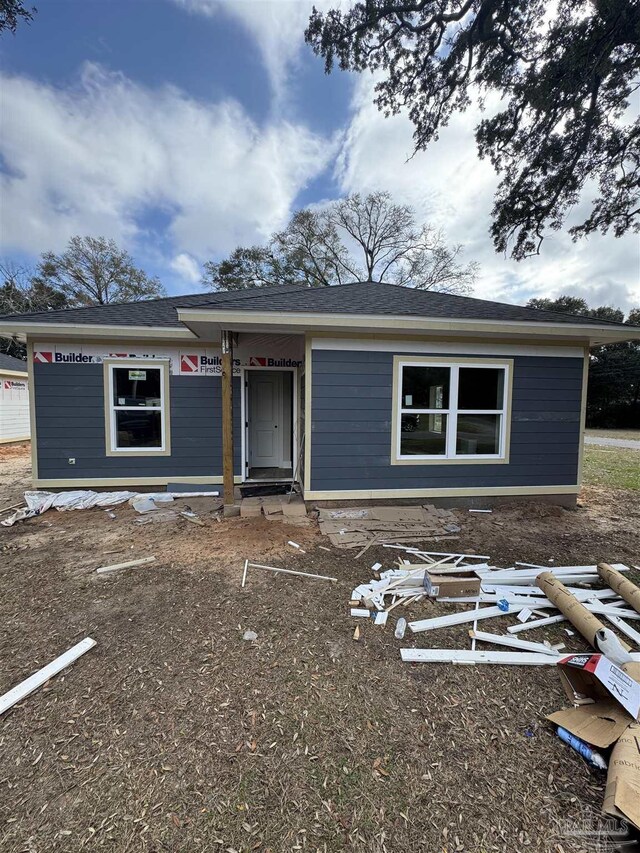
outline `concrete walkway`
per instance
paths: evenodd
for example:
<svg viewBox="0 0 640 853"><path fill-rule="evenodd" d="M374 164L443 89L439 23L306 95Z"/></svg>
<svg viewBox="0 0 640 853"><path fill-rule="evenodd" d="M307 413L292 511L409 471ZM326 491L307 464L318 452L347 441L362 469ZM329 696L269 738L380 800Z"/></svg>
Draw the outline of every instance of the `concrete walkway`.
<svg viewBox="0 0 640 853"><path fill-rule="evenodd" d="M594 436L585 436L585 444L631 449L640 450L640 441L635 440L611 438Z"/></svg>

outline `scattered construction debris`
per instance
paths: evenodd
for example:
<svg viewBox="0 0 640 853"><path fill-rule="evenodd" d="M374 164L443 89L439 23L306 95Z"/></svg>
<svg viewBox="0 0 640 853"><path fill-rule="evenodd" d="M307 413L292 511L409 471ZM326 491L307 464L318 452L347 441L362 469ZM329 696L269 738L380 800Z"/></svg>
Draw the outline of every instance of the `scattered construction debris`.
<svg viewBox="0 0 640 853"><path fill-rule="evenodd" d="M96 569L96 574L105 574L128 568L139 567L137 566L147 565L156 561L156 556L150 556L152 557L142 558L118 564L100 567Z"/></svg>
<svg viewBox="0 0 640 853"><path fill-rule="evenodd" d="M241 517L247 518L264 516L268 521L278 521L289 525L300 526L311 526L311 520L307 515L306 505L300 496L296 495L291 497L287 494L276 495L254 496L243 498L240 507L240 513Z"/></svg>
<svg viewBox="0 0 640 853"><path fill-rule="evenodd" d="M320 533L328 536L332 544L340 548L349 549L362 549L358 555L360 558L373 544L382 545L388 543L413 542L457 538L451 535L459 532L461 528L456 522L456 517L452 511L429 505L413 507L390 507L319 509Z"/></svg>
<svg viewBox="0 0 640 853"><path fill-rule="evenodd" d="M317 574L302 572L276 567L268 566L260 564L256 564L245 560L241 585L243 587L245 586L249 568L255 568L276 573L281 573L300 577L325 580L332 582L337 582L337 578Z"/></svg>
<svg viewBox="0 0 640 853"><path fill-rule="evenodd" d="M623 564L549 567L521 563L509 568L492 567L489 557L465 554L427 552L398 544L391 546L419 563L401 556L398 567L382 571L382 565L374 564L378 577L356 587L351 594L351 616L362 619L373 616L376 624L386 625L389 613L400 605L409 606L425 601L472 604L473 608L411 621L408 626L414 634L430 632L449 626L471 623L472 649L400 648L401 660L416 663L482 664L556 667L572 707L549 715L561 738L598 769L605 770L608 764L596 749L611 749L603 811L626 820L640 830L640 653L632 651L627 639L640 646L640 633L626 622L640 618L640 589L622 574L630 570ZM567 620L597 653L560 654L563 644L527 641L513 636L518 633ZM478 621L507 617L516 618L504 634L477 630ZM509 646L509 651L476 650L476 641L491 646ZM403 638L406 624L404 617L397 619L395 637ZM627 638L622 640L612 629L603 625L600 615ZM343 515L330 523L347 524L347 518ZM593 584L605 582L606 588L593 588ZM555 610L548 616L531 618ZM349 537L358 532L352 526ZM377 536L374 528L365 532ZM344 547L357 547L351 541Z"/></svg>
<svg viewBox="0 0 640 853"><path fill-rule="evenodd" d="M147 494L137 494L129 500L129 503L136 512L143 514L159 510L158 503L171 503L174 499L172 495L168 494L155 495Z"/></svg>
<svg viewBox="0 0 640 853"><path fill-rule="evenodd" d="M0 697L0 715L32 693L96 645L96 641L91 638L87 637L16 686Z"/></svg>

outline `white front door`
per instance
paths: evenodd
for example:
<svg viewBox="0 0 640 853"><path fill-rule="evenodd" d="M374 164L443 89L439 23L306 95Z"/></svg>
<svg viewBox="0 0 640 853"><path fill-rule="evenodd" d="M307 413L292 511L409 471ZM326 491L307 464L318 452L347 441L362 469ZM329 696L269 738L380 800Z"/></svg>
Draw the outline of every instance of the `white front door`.
<svg viewBox="0 0 640 853"><path fill-rule="evenodd" d="M248 396L249 410L249 466L253 468L268 467L280 467L282 463L282 441L280 437L282 433L282 372L250 371L249 376L249 392Z"/></svg>

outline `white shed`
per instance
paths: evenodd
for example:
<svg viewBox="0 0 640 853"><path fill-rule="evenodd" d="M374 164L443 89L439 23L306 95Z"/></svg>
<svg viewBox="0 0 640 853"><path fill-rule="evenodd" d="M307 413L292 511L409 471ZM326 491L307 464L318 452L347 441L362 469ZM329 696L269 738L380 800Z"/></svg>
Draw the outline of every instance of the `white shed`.
<svg viewBox="0 0 640 853"><path fill-rule="evenodd" d="M0 353L0 444L30 440L30 422L27 363L19 359Z"/></svg>

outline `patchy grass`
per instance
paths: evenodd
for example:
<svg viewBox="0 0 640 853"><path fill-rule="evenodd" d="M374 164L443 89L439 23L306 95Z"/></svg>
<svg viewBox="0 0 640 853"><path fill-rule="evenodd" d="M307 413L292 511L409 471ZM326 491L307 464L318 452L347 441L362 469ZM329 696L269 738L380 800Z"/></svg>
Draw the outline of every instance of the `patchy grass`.
<svg viewBox="0 0 640 853"><path fill-rule="evenodd" d="M640 450L612 447L602 447L591 445L586 445L584 451L583 482L587 485L601 486L612 488L640 490Z"/></svg>
<svg viewBox="0 0 640 853"><path fill-rule="evenodd" d="M613 439L630 440L640 441L640 430L608 429L586 429L585 433L587 437L601 437Z"/></svg>

